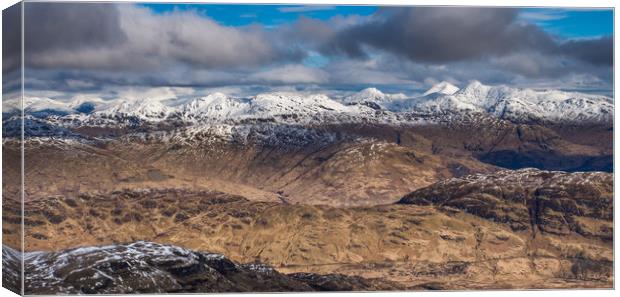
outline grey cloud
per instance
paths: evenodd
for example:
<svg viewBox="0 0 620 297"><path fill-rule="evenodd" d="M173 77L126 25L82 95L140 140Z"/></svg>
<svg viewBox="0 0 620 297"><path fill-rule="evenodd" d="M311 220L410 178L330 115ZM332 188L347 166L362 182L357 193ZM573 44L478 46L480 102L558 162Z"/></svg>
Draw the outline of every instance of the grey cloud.
<svg viewBox="0 0 620 297"><path fill-rule="evenodd" d="M190 11L178 11L162 14L156 14L147 9L128 4L92 3L28 3L26 7L26 37L27 66L39 68L61 68L132 71L152 71L174 66L179 63L190 65L198 69L205 69L223 67L242 67L261 65L302 59L304 54L296 48L282 47L265 32L263 28L257 26L240 28L226 27Z"/></svg>
<svg viewBox="0 0 620 297"><path fill-rule="evenodd" d="M94 91L111 86L183 86L199 88L216 88L228 86L261 86L265 88L318 85L328 88L357 88L363 86L396 86L410 91L424 87L420 82L447 80L464 83L473 78L491 84L540 82L546 80L557 85L571 77L572 84L600 84L611 89L613 53L613 39L609 37L587 40L559 41L536 26L524 24L518 17L517 10L504 8L396 8L384 9L372 16L335 17L326 21L302 17L293 24L269 30L260 26L228 27L190 11L177 11L158 15L147 9L128 4L58 4L31 3L27 4L26 14L37 18L28 19L29 28L43 28L41 32L33 32L27 41L28 87L35 89L57 89L69 92ZM327 62L319 65L300 64L307 52L321 52Z"/></svg>
<svg viewBox="0 0 620 297"><path fill-rule="evenodd" d="M516 23L517 11L513 9L503 8L461 8L418 7L414 8L404 8L383 10L384 18L378 18L371 22L342 31L337 36L331 49L355 56L361 56L365 54L364 46L385 50L404 56L416 61L439 63L479 58L489 55L500 55L522 48L534 46L549 46L553 44L548 36L534 26L528 25L520 25Z"/></svg>
<svg viewBox="0 0 620 297"><path fill-rule="evenodd" d="M406 57L413 61L428 63L447 63L460 61L485 59L512 54L518 52L532 51L550 55L561 55L598 65L611 65L613 57L613 42L611 38L602 38L594 40L583 40L561 43L535 25L520 22L517 9L505 8L456 7L417 7L413 8L392 8L383 10L372 21L345 29L335 33L331 39L323 45L323 52L327 54L343 54L353 57L367 57L369 49L382 50Z"/></svg>
<svg viewBox="0 0 620 297"><path fill-rule="evenodd" d="M424 90L430 86L426 81L436 82L443 81L449 81L461 86L467 84L471 80L478 80L484 83L493 85L504 84L526 87L539 87L562 89L594 87L601 89L612 89L613 74L608 67L591 65L592 64L560 57L552 57L537 53L517 53L485 60L452 62L448 64L418 63L393 55L376 55L364 60L344 60L329 64L326 70L330 75L330 82L343 86L348 85L364 84L368 86L376 86L383 90L386 86L397 86L402 90Z"/></svg>
<svg viewBox="0 0 620 297"><path fill-rule="evenodd" d="M285 38L291 40L295 40L315 47L328 42L335 38L337 32L333 26L328 22L305 17L301 17L292 26L283 28L281 34Z"/></svg>
<svg viewBox="0 0 620 297"><path fill-rule="evenodd" d="M148 87L171 86L203 88L208 87L218 87L238 85L257 85L270 86L327 83L330 75L323 70L309 67L299 64L287 64L282 66L272 67L267 67L263 69L250 68L244 69L196 69L189 66L177 66L149 73L109 71L79 70L32 69L28 71L29 77L26 81L26 90L61 90L67 92L97 91L110 86L124 87L129 86L141 86Z"/></svg>
<svg viewBox="0 0 620 297"><path fill-rule="evenodd" d="M612 66L614 57L613 48L613 37L600 37L600 38L584 40L569 41L560 45L558 51L565 55L570 56L595 65L601 65Z"/></svg>
<svg viewBox="0 0 620 297"><path fill-rule="evenodd" d="M558 78L570 74L587 73L599 76L602 78L608 77L609 67L602 65L597 65L577 59L567 58L566 56L545 54L537 52L519 52L504 56L491 59L488 62L489 67L492 67L518 75L531 78Z"/></svg>
<svg viewBox="0 0 620 297"><path fill-rule="evenodd" d="M19 69L20 64L21 44L21 7L22 3L18 3L2 11L2 26L3 30L2 39L2 52L3 68L2 70L5 75L10 72Z"/></svg>
<svg viewBox="0 0 620 297"><path fill-rule="evenodd" d="M127 37L120 26L120 12L117 6L104 3L54 3L34 2L25 4L24 10L25 48L28 52L37 53L47 50L64 49L78 49L86 47L94 48L103 47L115 47L127 41Z"/></svg>

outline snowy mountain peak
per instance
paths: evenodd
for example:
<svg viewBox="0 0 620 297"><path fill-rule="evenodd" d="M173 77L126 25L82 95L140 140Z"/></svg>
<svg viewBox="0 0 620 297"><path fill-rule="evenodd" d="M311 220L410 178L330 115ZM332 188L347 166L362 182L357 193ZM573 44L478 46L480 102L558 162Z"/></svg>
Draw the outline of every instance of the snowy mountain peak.
<svg viewBox="0 0 620 297"><path fill-rule="evenodd" d="M217 92L207 95L207 96L195 99L181 106L180 111L184 118L204 118L221 119L230 117L244 113L248 107L246 103L238 99L232 98L222 93Z"/></svg>
<svg viewBox="0 0 620 297"><path fill-rule="evenodd" d="M384 98L386 95L382 92L376 88L372 87L370 88L368 88L364 89L356 94L357 95L361 97L362 96L368 98Z"/></svg>
<svg viewBox="0 0 620 297"><path fill-rule="evenodd" d="M466 87L452 94L461 94L466 96L481 97L486 97L488 93L492 87L483 84L479 81L475 80L469 83Z"/></svg>
<svg viewBox="0 0 620 297"><path fill-rule="evenodd" d="M385 94L376 88L367 88L344 98L343 102L349 104L359 103L364 102L373 102L382 101L388 98L389 96Z"/></svg>
<svg viewBox="0 0 620 297"><path fill-rule="evenodd" d="M443 81L439 83L434 85L423 94L423 96L427 96L431 94L438 94L451 95L459 91L458 87L446 81Z"/></svg>
<svg viewBox="0 0 620 297"><path fill-rule="evenodd" d="M225 105L229 98L225 94L221 93L214 93L203 97L197 98L181 106L181 110L184 112L194 113L195 112L205 111L215 106Z"/></svg>
<svg viewBox="0 0 620 297"><path fill-rule="evenodd" d="M347 105L364 105L370 108L377 110L383 109L387 110L400 109L402 104L407 98L407 96L401 93L395 94L386 94L376 88L367 88L363 90L342 99L342 102Z"/></svg>
<svg viewBox="0 0 620 297"><path fill-rule="evenodd" d="M199 98L205 101L216 101L227 100L229 97L225 94L220 92L216 92L201 98Z"/></svg>
<svg viewBox="0 0 620 297"><path fill-rule="evenodd" d="M159 101L146 98L140 98L142 99L113 101L95 114L110 117L135 117L144 120L158 120L165 119L173 110Z"/></svg>

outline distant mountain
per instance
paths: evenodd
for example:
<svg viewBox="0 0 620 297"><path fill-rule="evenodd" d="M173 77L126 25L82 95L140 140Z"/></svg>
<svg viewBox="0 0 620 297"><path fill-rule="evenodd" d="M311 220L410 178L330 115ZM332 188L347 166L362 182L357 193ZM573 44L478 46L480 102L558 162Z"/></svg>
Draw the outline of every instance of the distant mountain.
<svg viewBox="0 0 620 297"><path fill-rule="evenodd" d="M473 112L484 113L499 118L517 122L527 122L538 121L562 123L567 122L576 123L609 122L613 121L613 99L605 96L553 90L546 90L540 91L529 89L521 89L504 86L485 86L476 80L464 88L453 92L455 88L440 86L433 86L412 108L416 110L429 113L452 112ZM449 92L437 96L438 92L431 92L432 90L448 88Z"/></svg>
<svg viewBox="0 0 620 297"><path fill-rule="evenodd" d="M23 102L24 112L38 117L59 116L67 115L76 112L65 103L53 99L42 97L25 97ZM21 109L21 105L20 98L11 98L13 99L4 100L2 106L3 114L8 114L19 113Z"/></svg>
<svg viewBox="0 0 620 297"><path fill-rule="evenodd" d="M100 110L95 112L95 115L104 117L113 118L134 117L143 120L164 120L174 109L165 105L159 101L146 98L140 98L142 99L130 100L113 101L106 105Z"/></svg>
<svg viewBox="0 0 620 297"><path fill-rule="evenodd" d="M424 93L423 92L423 96L428 96L432 94L451 95L459 91L458 87L448 82L444 81L433 86Z"/></svg>
<svg viewBox="0 0 620 297"><path fill-rule="evenodd" d="M407 99L407 96L403 94L386 94L375 88L367 88L359 92L346 97L342 100L344 104L350 105L354 105L358 104L363 105L370 107L374 109L390 109L391 105L395 102L400 101Z"/></svg>
<svg viewBox="0 0 620 297"><path fill-rule="evenodd" d="M215 119L225 119L240 116L247 112L248 106L247 100L232 98L222 93L214 93L207 96L195 99L181 106L177 112L181 114L182 118L190 120L195 119L202 119L206 118Z"/></svg>
<svg viewBox="0 0 620 297"><path fill-rule="evenodd" d="M84 117L68 117L75 124L76 120L97 123L102 119L123 121L130 119L146 122L158 122L172 120L192 123L235 123L253 121L271 121L289 124L316 125L335 123L363 123L370 122L396 125L417 123L420 119L437 118L445 119L447 115L483 115L519 123L566 123L573 124L610 123L613 119L613 99L605 96L555 90L539 90L515 88L504 86L489 86L475 81L461 89L447 82L438 83L418 97L408 97L403 94L386 94L375 88L368 88L346 97L333 99L323 94L306 94L291 92L264 93L248 98L236 98L218 92L192 100L180 106L169 106L161 101L148 98L132 99L121 99L105 101L100 99L77 99L67 103L48 98L30 97L25 98L25 113L38 117L60 117L76 114L87 115ZM19 111L19 101L13 99L3 102L3 113L9 113Z"/></svg>

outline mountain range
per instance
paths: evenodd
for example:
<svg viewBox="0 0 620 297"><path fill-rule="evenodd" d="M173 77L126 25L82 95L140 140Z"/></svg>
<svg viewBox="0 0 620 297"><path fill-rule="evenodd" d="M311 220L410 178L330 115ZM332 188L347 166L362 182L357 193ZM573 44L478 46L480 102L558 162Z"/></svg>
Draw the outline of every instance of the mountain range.
<svg viewBox="0 0 620 297"><path fill-rule="evenodd" d="M25 97L25 113L41 117L51 116L64 117L68 119L86 121L98 118L125 118L130 117L145 121L159 121L177 119L188 122L214 122L241 121L245 119L273 119L287 123L317 123L317 119L341 123L370 121L387 123L392 122L411 124L409 115L423 116L453 114L480 114L521 123L543 122L562 123L602 123L611 121L613 117L613 99L605 96L554 90L539 90L515 88L504 86L490 86L474 81L461 89L447 82L441 82L419 96L409 97L403 94L386 94L375 88L368 88L354 94L338 98L331 98L321 93L313 94L286 92L263 93L247 98L240 98L228 96L222 93L215 93L190 100L181 105L171 106L162 101L148 98L107 100L97 99L79 99L68 102L39 97ZM3 102L3 113L16 112L17 100L13 99Z"/></svg>

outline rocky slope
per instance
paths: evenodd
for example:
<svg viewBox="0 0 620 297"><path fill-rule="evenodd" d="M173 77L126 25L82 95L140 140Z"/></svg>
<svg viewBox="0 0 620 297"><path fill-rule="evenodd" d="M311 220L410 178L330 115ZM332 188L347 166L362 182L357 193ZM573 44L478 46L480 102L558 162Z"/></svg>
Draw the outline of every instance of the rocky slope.
<svg viewBox="0 0 620 297"><path fill-rule="evenodd" d="M547 170L578 171L600 171L611 172L613 168L613 129L608 126L582 126L526 125L522 124L516 125L506 121L489 122L469 121L450 122L443 125L429 125L414 128L415 133L431 141L436 151L452 154L467 152L480 161L505 168L515 169L532 167Z"/></svg>
<svg viewBox="0 0 620 297"><path fill-rule="evenodd" d="M210 189L273 201L283 198L288 202L348 206L372 205L395 202L405 194L443 179L474 173L488 173L501 167L516 169L526 167L572 171L611 171L613 167L613 147L609 146L613 133L604 127L571 128L568 134L560 128L534 125L516 125L501 120L471 121L464 118L458 123L405 127L370 125L342 125L317 128L271 124L240 126L212 126L208 129L181 128L159 131L72 130L80 136L28 137L25 144L27 189L28 197L120 189L136 187L185 187L191 189ZM19 142L5 137L5 179L18 176ZM589 135L577 140L574 135ZM106 139L108 133L116 135Z"/></svg>
<svg viewBox="0 0 620 297"><path fill-rule="evenodd" d="M221 253L234 261L267 263L282 273L340 274L370 278L384 278L410 288L425 289L610 287L613 280L613 259L612 176L604 173L560 173L528 169L514 172L506 171L485 175L474 175L445 181L414 192L402 199L400 204L368 207L341 208L252 201L245 198L212 191L195 192L176 189L131 191L49 197L27 203L26 246L27 251L57 250L66 248L146 240ZM5 225L9 228L18 208L13 213L5 213ZM5 236L7 244L17 239L16 235Z"/></svg>
<svg viewBox="0 0 620 297"><path fill-rule="evenodd" d="M600 173L574 173L539 171L532 168L515 171L501 171L490 174L480 174L444 180L406 195L398 202L403 204L432 205L456 208L480 217L509 225L514 230L531 230L534 237L538 233L547 233L561 235L576 233L584 237L595 238L605 241L613 241L613 175Z"/></svg>
<svg viewBox="0 0 620 297"><path fill-rule="evenodd" d="M346 127L310 130L298 128L299 133L292 133L296 130L274 128L270 130L251 129L243 140L231 141L203 131L184 130L154 135L141 133L129 134L113 140L59 138L45 137L29 138L25 146L26 161L25 165L27 199L35 199L39 196L99 191L139 187L184 187L190 189L211 189L271 201L283 199L290 203L324 204L345 206L373 205L393 202L405 194L443 178L457 176L470 172L488 172L495 168L467 155L445 155L433 153L430 141L404 133L379 127L364 129L365 136ZM7 140L5 144L5 159L19 161L19 143ZM9 169L20 164L8 161L5 165L7 178L18 178L18 172ZM265 142L262 137L274 133L275 143ZM395 140L400 137L400 144Z"/></svg>

